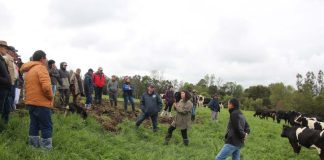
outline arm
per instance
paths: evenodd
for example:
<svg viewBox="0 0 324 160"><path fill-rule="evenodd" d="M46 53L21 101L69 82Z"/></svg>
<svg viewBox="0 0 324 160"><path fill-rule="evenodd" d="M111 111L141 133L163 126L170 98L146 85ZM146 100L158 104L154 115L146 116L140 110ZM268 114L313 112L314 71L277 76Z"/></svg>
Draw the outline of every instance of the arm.
<svg viewBox="0 0 324 160"><path fill-rule="evenodd" d="M192 103L187 103L182 107L176 107L177 112L181 114L185 114L183 115L187 114L191 113L191 112L193 105Z"/></svg>
<svg viewBox="0 0 324 160"><path fill-rule="evenodd" d="M163 106L161 97L157 94L156 93L157 97L157 102L159 109L160 112L162 110L162 106Z"/></svg>
<svg viewBox="0 0 324 160"><path fill-rule="evenodd" d="M145 100L144 95L142 95L141 100L141 109L143 113L145 110Z"/></svg>
<svg viewBox="0 0 324 160"><path fill-rule="evenodd" d="M50 100L54 99L53 98L53 94L51 85L51 81L47 70L44 66L42 69L41 67L38 73L38 75L42 89L45 96L46 97Z"/></svg>

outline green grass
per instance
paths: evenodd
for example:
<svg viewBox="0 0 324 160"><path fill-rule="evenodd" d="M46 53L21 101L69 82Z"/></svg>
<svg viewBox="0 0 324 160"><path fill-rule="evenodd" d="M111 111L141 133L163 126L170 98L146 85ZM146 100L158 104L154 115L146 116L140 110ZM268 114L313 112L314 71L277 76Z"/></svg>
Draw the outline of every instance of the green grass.
<svg viewBox="0 0 324 160"><path fill-rule="evenodd" d="M151 129L141 126L139 130L134 130L134 122L130 121L126 121L120 124L121 130L118 134L110 133L104 130L92 117L84 121L77 115L72 115L65 117L57 114L53 114L54 131L53 140L54 149L48 152L32 148L27 145L29 119L27 111L19 111L26 114L13 113L10 118L10 122L6 130L0 134L0 160L34 159L38 160L49 159L54 160L81 159L134 160L212 160L224 144L223 139L229 114L225 109L221 111L219 123L213 123L209 121L210 113L209 109L199 108L197 113L202 123L193 125L189 132L190 144L186 148L182 143L182 139L179 130L176 130L172 139L167 146L163 145L164 138L168 125L159 125L160 129L157 133L153 133ZM272 122L272 120L261 120L252 116L253 112L244 112L251 127L251 133L244 148L241 151L242 159L249 160L306 160L319 159L316 150L310 150L303 148L300 155L295 155L287 139L281 138L280 136L282 125Z"/></svg>

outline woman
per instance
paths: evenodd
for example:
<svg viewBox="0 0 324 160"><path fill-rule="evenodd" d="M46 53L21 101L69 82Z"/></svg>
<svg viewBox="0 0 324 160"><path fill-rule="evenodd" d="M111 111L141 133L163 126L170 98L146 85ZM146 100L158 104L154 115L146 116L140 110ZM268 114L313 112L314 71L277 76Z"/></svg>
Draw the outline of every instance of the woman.
<svg viewBox="0 0 324 160"><path fill-rule="evenodd" d="M72 73L70 85L70 91L72 92L73 98L73 103L77 105L79 101L79 99L78 101L80 95L82 96L84 95L83 90L83 86L80 74L81 73L81 69L78 68L76 71L77 72Z"/></svg>
<svg viewBox="0 0 324 160"><path fill-rule="evenodd" d="M168 117L172 117L171 112L172 107L174 102L175 97L174 96L173 86L171 85L170 85L165 93L165 107L161 114L161 116L167 115Z"/></svg>
<svg viewBox="0 0 324 160"><path fill-rule="evenodd" d="M124 104L124 108L125 112L127 112L128 102L128 100L131 104L132 108L132 112L135 113L135 105L133 97L133 87L130 82L130 78L129 77L125 77L123 87L122 86L123 90Z"/></svg>
<svg viewBox="0 0 324 160"><path fill-rule="evenodd" d="M167 145L170 140L172 136L172 132L177 128L181 130L181 133L183 138L183 142L185 146L188 146L189 142L187 131L189 129L191 121L191 114L193 105L191 101L190 102L191 94L187 91L182 91L181 94L181 100L177 103L175 103L174 108L176 112L176 115L174 120L168 130L167 134L165 138L165 144Z"/></svg>

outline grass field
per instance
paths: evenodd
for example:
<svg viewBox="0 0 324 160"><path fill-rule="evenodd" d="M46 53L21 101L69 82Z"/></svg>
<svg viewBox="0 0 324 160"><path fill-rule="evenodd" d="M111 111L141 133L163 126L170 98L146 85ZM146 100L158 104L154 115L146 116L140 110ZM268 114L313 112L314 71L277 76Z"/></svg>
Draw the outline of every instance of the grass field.
<svg viewBox="0 0 324 160"><path fill-rule="evenodd" d="M27 145L29 117L28 119L28 112L24 110L11 114L10 121L7 129L0 134L0 160L23 160L34 159L39 160L50 159L48 160L87 159L130 160L213 160L216 155L223 145L223 139L229 113L225 110L221 111L219 123L213 123L209 121L210 110L205 108L199 108L197 113L201 122L198 124L194 124L189 132L190 143L187 148L182 143L182 139L179 130L176 130L170 144L166 146L162 144L168 125L159 125L160 129L157 133L153 133L151 129L141 126L139 130L135 130L134 121L126 121L120 124L121 129L118 134L112 133L105 131L95 119L91 117L84 121L77 115L72 115L65 117L57 114L53 114L54 131L53 142L54 149L48 152L32 148ZM280 136L282 125L272 122L272 120L261 120L252 116L253 112L244 112L251 127L251 133L244 148L241 153L241 159L248 160L308 160L319 159L316 150L310 150L303 148L300 155L295 155L287 139L281 138Z"/></svg>

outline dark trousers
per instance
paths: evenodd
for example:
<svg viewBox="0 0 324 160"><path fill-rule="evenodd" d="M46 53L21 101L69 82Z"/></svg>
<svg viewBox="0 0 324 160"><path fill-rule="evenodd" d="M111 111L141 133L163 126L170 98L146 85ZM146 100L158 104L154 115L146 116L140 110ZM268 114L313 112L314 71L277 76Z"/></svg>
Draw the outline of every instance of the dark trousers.
<svg viewBox="0 0 324 160"><path fill-rule="evenodd" d="M53 137L52 136L52 128L51 111L49 108L45 107L41 107L28 105L30 117L30 123L29 132L29 136L39 136L39 131L41 131L41 137L45 139Z"/></svg>
<svg viewBox="0 0 324 160"><path fill-rule="evenodd" d="M134 112L135 111L135 107L134 100L132 96L124 96L124 110L127 111L128 104L128 100L131 104L132 106L132 111Z"/></svg>
<svg viewBox="0 0 324 160"><path fill-rule="evenodd" d="M74 104L78 104L78 96L81 94L75 94L77 95L73 95L73 102Z"/></svg>
<svg viewBox="0 0 324 160"><path fill-rule="evenodd" d="M101 104L102 102L102 98L103 88L101 87L95 87L95 101L97 104Z"/></svg>
<svg viewBox="0 0 324 160"><path fill-rule="evenodd" d="M150 117L153 125L153 129L157 129L158 121L158 115L157 113L153 114L150 115L150 114L141 113L141 114L138 119L136 123L137 126L140 126L142 122L146 119Z"/></svg>
<svg viewBox="0 0 324 160"><path fill-rule="evenodd" d="M65 107L66 106L69 104L69 98L70 96L69 89L59 89L60 97L61 105Z"/></svg>
<svg viewBox="0 0 324 160"><path fill-rule="evenodd" d="M10 106L8 99L9 93L10 91L5 89L1 89L0 92L0 107L1 119L5 122L3 123L7 124L9 120Z"/></svg>
<svg viewBox="0 0 324 160"><path fill-rule="evenodd" d="M167 111L168 109L168 112L172 112L171 111L173 104L174 103L167 102L165 105L164 111Z"/></svg>
<svg viewBox="0 0 324 160"><path fill-rule="evenodd" d="M183 139L186 140L188 139L187 129L183 129L182 131L181 129L181 134ZM171 126L168 128L168 133L170 136L171 137L173 132L176 128L177 127Z"/></svg>
<svg viewBox="0 0 324 160"><path fill-rule="evenodd" d="M111 105L111 106L115 105L113 106L117 106L117 93L109 93L109 97Z"/></svg>
<svg viewBox="0 0 324 160"><path fill-rule="evenodd" d="M92 94L91 93L87 93L85 94L86 98L86 104L92 104Z"/></svg>

